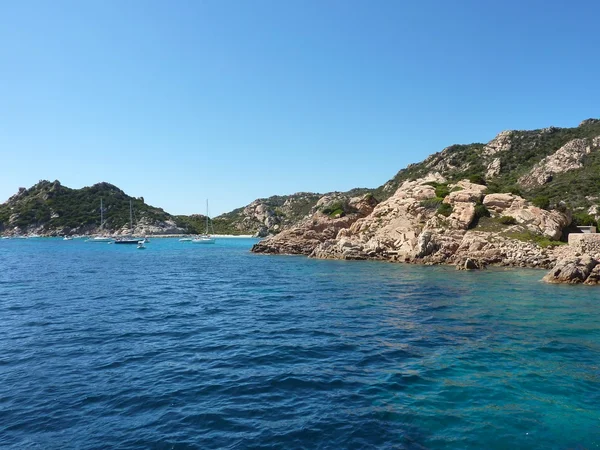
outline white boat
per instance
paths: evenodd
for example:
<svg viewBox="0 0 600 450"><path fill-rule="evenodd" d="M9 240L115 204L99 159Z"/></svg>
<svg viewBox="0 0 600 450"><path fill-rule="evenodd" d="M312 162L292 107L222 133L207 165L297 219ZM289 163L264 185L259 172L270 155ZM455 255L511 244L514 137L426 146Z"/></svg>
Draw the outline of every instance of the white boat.
<svg viewBox="0 0 600 450"><path fill-rule="evenodd" d="M191 237L184 237L179 239L179 242L190 242L194 239Z"/></svg>
<svg viewBox="0 0 600 450"><path fill-rule="evenodd" d="M113 238L106 236L102 235L102 231L104 226L103 210L103 201L101 197L100 209L101 217L101 225L100 223L101 235L97 236L87 239L86 242L103 243L109 242L113 242L114 240Z"/></svg>
<svg viewBox="0 0 600 450"><path fill-rule="evenodd" d="M137 247L137 249L146 249L145 244L144 246L144 241L139 241Z"/></svg>
<svg viewBox="0 0 600 450"><path fill-rule="evenodd" d="M209 233L209 227L208 204L208 199L206 202L206 225L205 234L201 235L196 238L192 239L191 243L198 244L214 244L215 242L215 238L212 238Z"/></svg>
<svg viewBox="0 0 600 450"><path fill-rule="evenodd" d="M209 235L202 235L197 238L193 239L191 242L195 244L214 244L215 242L215 238L213 238Z"/></svg>
<svg viewBox="0 0 600 450"><path fill-rule="evenodd" d="M130 245L143 243L148 241L144 238L141 239L133 236L133 230L134 232L133 223L133 215L132 202L130 199L130 235L119 238L114 241L115 244L128 244Z"/></svg>
<svg viewBox="0 0 600 450"><path fill-rule="evenodd" d="M11 239L11 237L9 236L3 236L2 239Z"/></svg>
<svg viewBox="0 0 600 450"><path fill-rule="evenodd" d="M86 242L93 242L100 243L113 242L114 240L113 238L105 236L97 236L87 240Z"/></svg>
<svg viewBox="0 0 600 450"><path fill-rule="evenodd" d="M64 236L63 240L68 241L73 240L73 237L68 236Z"/></svg>

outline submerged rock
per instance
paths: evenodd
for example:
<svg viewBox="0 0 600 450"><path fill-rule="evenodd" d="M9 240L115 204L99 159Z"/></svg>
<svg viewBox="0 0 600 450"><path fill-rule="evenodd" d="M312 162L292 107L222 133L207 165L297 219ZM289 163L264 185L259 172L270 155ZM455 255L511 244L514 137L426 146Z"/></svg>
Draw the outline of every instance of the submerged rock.
<svg viewBox="0 0 600 450"><path fill-rule="evenodd" d="M456 269L459 270L477 270L485 268L485 264L480 261L477 261L471 258L467 258L464 262L457 264Z"/></svg>

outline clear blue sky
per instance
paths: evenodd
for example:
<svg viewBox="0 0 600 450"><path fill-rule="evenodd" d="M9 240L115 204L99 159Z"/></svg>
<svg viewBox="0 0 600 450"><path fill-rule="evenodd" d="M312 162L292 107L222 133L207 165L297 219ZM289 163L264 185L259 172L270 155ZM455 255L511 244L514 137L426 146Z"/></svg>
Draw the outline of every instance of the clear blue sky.
<svg viewBox="0 0 600 450"><path fill-rule="evenodd" d="M21 186L28 187L41 179L58 180L71 188L107 181L172 213L203 212L204 199L209 198L214 215L242 206L259 197L303 191L323 192L381 185L401 168L451 144L488 141L503 129L526 129L550 126L575 126L584 118L600 116L599 1L471 1L199 0L151 1L147 0L31 1L1 1L0 7L0 201L4 201Z"/></svg>

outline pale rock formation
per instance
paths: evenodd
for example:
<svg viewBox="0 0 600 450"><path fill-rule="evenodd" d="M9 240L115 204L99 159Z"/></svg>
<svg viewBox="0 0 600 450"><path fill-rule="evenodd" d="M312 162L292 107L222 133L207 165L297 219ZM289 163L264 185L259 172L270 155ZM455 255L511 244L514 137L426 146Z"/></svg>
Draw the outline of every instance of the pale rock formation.
<svg viewBox="0 0 600 450"><path fill-rule="evenodd" d="M469 269L484 267L489 264L513 266L551 268L556 259L551 248L545 249L532 242L524 242L510 237L510 231L514 228L518 231L526 230L556 238L570 221L570 217L559 212L542 210L531 205L522 198L512 194L484 194L486 187L463 181L449 187L462 189L451 192L443 201L452 206L452 213L447 217L440 214L426 201L435 197L435 189L428 184L432 181L443 182L443 178L435 175L425 178L404 182L391 197L375 206L370 204L355 215L334 219L324 215L318 211L298 226L281 232L278 236L267 239L258 244L252 251L271 253L297 253L308 254L312 257L334 259L369 259L433 264L446 263ZM475 207L480 200L489 208L493 215L512 215L519 224L494 232L471 229L475 216ZM324 203L338 200L329 197Z"/></svg>
<svg viewBox="0 0 600 450"><path fill-rule="evenodd" d="M498 176L501 172L501 162L500 158L494 158L488 165L486 171L486 178L490 179Z"/></svg>
<svg viewBox="0 0 600 450"><path fill-rule="evenodd" d="M261 241L253 246L252 251L256 253L295 254L310 255L318 245L326 240L335 238L340 230L349 227L359 219L371 213L377 202L371 195L351 198L337 193L321 197L314 208L312 214L299 224ZM325 207L338 202L347 204L348 214L332 217L322 211Z"/></svg>
<svg viewBox="0 0 600 450"><path fill-rule="evenodd" d="M598 265L598 261L587 255L583 255L572 259L563 260L559 261L556 265L543 279L545 281L549 283L576 284L585 282L592 272L593 269ZM594 273L593 279L587 284L594 284L598 274L596 270Z"/></svg>
<svg viewBox="0 0 600 450"><path fill-rule="evenodd" d="M592 140L584 139L575 139L568 142L554 153L546 157L536 164L529 173L518 180L519 184L529 188L545 184L552 180L553 175L584 167L583 166L583 160L586 155L600 147L600 141L597 137Z"/></svg>
<svg viewBox="0 0 600 450"><path fill-rule="evenodd" d="M496 154L510 151L512 145L512 141L513 131L509 130L505 130L500 133L491 141L484 147L483 152L483 156L492 156Z"/></svg>
<svg viewBox="0 0 600 450"><path fill-rule="evenodd" d="M511 207L517 196L509 193L495 193L484 196L483 204L491 211L500 214L505 210Z"/></svg>
<svg viewBox="0 0 600 450"><path fill-rule="evenodd" d="M348 229L344 229L339 232L336 240L325 242L316 248L312 256L320 258L333 258L350 259L367 258L393 260L410 260L429 256L433 253L440 255L451 255L456 249L465 232L474 219L475 213L475 203L481 198L486 187L463 181L456 184L463 189L452 193L444 200L452 205L453 211L449 217L442 216L422 205L423 200L435 197L435 189L427 184L434 180L424 178L417 180L404 182L392 197L376 206L369 216L358 220ZM443 182L442 178L436 177L437 182Z"/></svg>
<svg viewBox="0 0 600 450"><path fill-rule="evenodd" d="M177 226L174 220L158 221L153 221L146 217L142 217L134 226L133 234L140 235L169 234L182 234L186 233L186 230ZM121 232L123 234L129 234L131 230L126 225Z"/></svg>
<svg viewBox="0 0 600 450"><path fill-rule="evenodd" d="M502 193L504 194L490 194L484 197L483 203L490 211L498 215L510 216L515 218L518 223L527 227L531 232L535 233L542 234L552 239L559 239L562 234L562 230L572 221L570 216L557 211L547 211L532 205L524 199L516 195Z"/></svg>

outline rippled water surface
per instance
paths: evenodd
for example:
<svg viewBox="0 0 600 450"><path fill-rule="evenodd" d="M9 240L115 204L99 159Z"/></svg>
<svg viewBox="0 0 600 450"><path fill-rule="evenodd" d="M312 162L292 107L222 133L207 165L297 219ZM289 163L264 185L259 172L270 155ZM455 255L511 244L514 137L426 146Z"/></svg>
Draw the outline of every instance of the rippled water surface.
<svg viewBox="0 0 600 450"><path fill-rule="evenodd" d="M0 448L275 448L388 448L425 449L600 448L600 289L540 284L540 271L457 272L452 268L373 263L311 260L301 257L272 257L248 253L253 239L220 239L213 247L155 239L142 252L133 247L52 239L0 240Z"/></svg>

